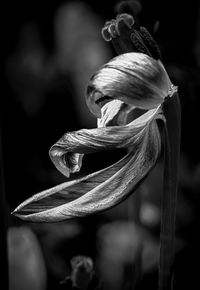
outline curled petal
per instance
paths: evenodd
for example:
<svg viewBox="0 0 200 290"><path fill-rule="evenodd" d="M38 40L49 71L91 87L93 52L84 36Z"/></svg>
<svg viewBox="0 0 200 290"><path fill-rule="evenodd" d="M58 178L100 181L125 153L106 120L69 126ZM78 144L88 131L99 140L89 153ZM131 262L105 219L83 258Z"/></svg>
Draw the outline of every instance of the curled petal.
<svg viewBox="0 0 200 290"><path fill-rule="evenodd" d="M141 70L138 76L133 69L125 65L127 60L123 64L123 69L117 64L118 69L115 68L115 59L110 67L105 67L105 69L115 69L120 76L119 80L118 78L112 80L116 83L113 87L108 76L103 81L107 82L105 88L113 92L113 96L104 96L102 92L98 93L93 99L88 98L89 106L102 109L101 119L98 120L98 128L88 130L84 129L75 132L67 133L55 144L50 149L50 156L57 169L62 173L67 176L71 173L78 171L81 167L83 154L112 149L121 148L125 148L129 149L126 156L113 165L77 180L66 182L37 194L27 200L17 207L13 213L20 218L28 221L41 222L41 221L48 222L60 221L72 218L84 216L105 210L114 206L129 196L153 167L159 155L161 144L160 136L157 125L156 119L164 119L160 105L152 109L150 109L156 98L153 94L157 92L159 94L164 88L157 86L157 82L162 84L162 76L156 76L159 80L154 80L154 74L160 72L158 66L162 70L162 66L157 62L158 67L151 71L152 75L145 76L145 70ZM132 90L130 94L126 87L126 95L123 81L121 92L117 84L123 74L129 75L125 79L129 79L125 85ZM136 106L143 109L149 107L147 111L135 119L128 120L129 114L138 114ZM145 86L145 82L148 83L142 93L152 93L152 97L147 95L145 100L140 99L140 90L139 88L141 84ZM161 99L165 97L163 92L158 103L162 103ZM103 85L100 80L95 85ZM148 62L144 62L148 69ZM138 56L138 62L141 56ZM106 72L102 75L106 76ZM150 102L146 101L150 98Z"/></svg>
<svg viewBox="0 0 200 290"><path fill-rule="evenodd" d="M17 216L24 220L36 222L55 222L65 220L71 218L80 217L103 211L116 205L129 196L143 178L147 175L154 165L159 155L161 144L159 131L158 130L156 121L152 120L149 125L144 128L142 136L139 143L123 158L112 166L89 175L78 180L67 182L35 195L20 205L13 213Z"/></svg>
<svg viewBox="0 0 200 290"><path fill-rule="evenodd" d="M79 171L82 161L83 154L113 149L117 148L121 148L136 147L141 142L142 138L145 133L145 129L148 124L154 119L162 117L161 110L159 106L158 108L150 110L145 113L138 118L126 125L120 126L104 127L92 129L84 129L77 131L64 134L64 135L56 144L52 146L49 153L52 161L58 170L63 174L68 177L70 173L74 172ZM103 113L104 115L103 117L105 124L108 119L107 115L111 115L110 114L113 109L115 116L121 117L121 113L125 112L121 106L121 104L117 104L116 110L114 109L113 102L109 102L109 109ZM129 110L129 107L126 112L126 114Z"/></svg>
<svg viewBox="0 0 200 290"><path fill-rule="evenodd" d="M160 150L160 137L155 119L163 118L162 112L160 107L157 108L150 110L138 118L126 125L121 126L105 127L88 130L82 130L75 132L65 134L50 150L50 155L53 152L57 159L52 159L58 169L62 172L70 172L72 162L63 162L63 156L68 154L68 160L73 157L73 160L79 161L73 155L86 153L115 148L130 147L129 152L125 157L113 165L78 180L66 182L35 195L20 205L14 212L14 214L25 220L36 221L59 221L70 218L82 216L107 209L117 204L128 196L154 165ZM103 114L106 118L106 112L110 113L115 102L110 102ZM121 104L117 101L115 113L118 110L120 118L121 108ZM73 164L74 168L77 167Z"/></svg>
<svg viewBox="0 0 200 290"><path fill-rule="evenodd" d="M82 159L84 154L75 153L71 153L69 151L67 155L66 153L66 150L56 147L58 146L54 146L50 149L49 154L49 155L56 168L61 172L64 176L69 177L71 173L79 172L82 165Z"/></svg>
<svg viewBox="0 0 200 290"><path fill-rule="evenodd" d="M114 100L107 103L102 107L101 112L102 117L98 119L97 123L97 127L103 127L119 125L123 125L128 123L128 116L132 110L133 111L135 109L134 106L126 104L123 102L119 100Z"/></svg>
<svg viewBox="0 0 200 290"><path fill-rule="evenodd" d="M86 101L89 108L93 114L100 118L101 114L101 108L105 103L105 101L113 99L118 99L128 104L139 108L148 110L156 107L161 104L168 95L171 85L168 75L160 61L157 61L145 54L141 53L125 53L114 58L106 64L95 74L93 76L88 86Z"/></svg>

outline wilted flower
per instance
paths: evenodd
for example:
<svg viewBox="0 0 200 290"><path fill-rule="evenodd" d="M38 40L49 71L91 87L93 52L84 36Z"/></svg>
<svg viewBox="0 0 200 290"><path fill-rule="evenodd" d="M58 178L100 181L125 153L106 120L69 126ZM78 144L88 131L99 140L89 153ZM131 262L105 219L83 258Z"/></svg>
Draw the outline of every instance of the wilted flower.
<svg viewBox="0 0 200 290"><path fill-rule="evenodd" d="M71 218L84 216L105 210L114 206L129 196L154 166L159 156L161 145L161 139L157 123L158 119L166 120L162 112L162 104L166 98L172 96L176 89L171 83L162 63L142 53L126 53L116 57L103 66L91 79L87 92L87 103L90 110L98 117L98 128L88 130L84 129L66 134L50 149L50 156L57 169L67 177L72 173L79 171L82 163L82 159L84 154L105 150L119 148L127 148L127 154L121 160L106 168L77 180L66 182L37 194L22 203L13 213L17 216L28 221L40 221L49 222L65 220Z"/></svg>
<svg viewBox="0 0 200 290"><path fill-rule="evenodd" d="M57 169L67 177L71 174L80 170L84 154L110 149L127 148L127 153L121 160L110 166L80 179L64 183L37 194L22 203L13 213L17 216L28 221L42 221L46 222L59 221L71 218L84 216L105 210L117 204L129 196L143 180L154 166L159 156L161 149L161 133L163 137L164 151L164 167L163 190L161 201L161 220L159 278L159 290L170 289L173 282L173 267L175 231L176 202L178 179L178 168L180 148L180 105L176 87L172 85L166 72L160 60L160 52L156 43L146 28L140 27L132 16L126 13L122 13L106 23L102 30L102 36L107 41L111 40L116 52L121 55L108 62L92 77L87 90L87 103L91 111L98 119L98 128L89 130L85 129L70 133L66 133L50 150L50 156ZM159 128L157 120L161 120Z"/></svg>

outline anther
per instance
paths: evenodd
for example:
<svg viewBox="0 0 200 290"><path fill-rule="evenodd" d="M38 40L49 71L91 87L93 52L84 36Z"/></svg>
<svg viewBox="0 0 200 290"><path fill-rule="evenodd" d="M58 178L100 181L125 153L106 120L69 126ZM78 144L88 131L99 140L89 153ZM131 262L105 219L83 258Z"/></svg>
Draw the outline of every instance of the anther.
<svg viewBox="0 0 200 290"><path fill-rule="evenodd" d="M147 48L140 35L135 29L134 31L131 35L130 37L132 42L134 46L138 52L144 53L150 56L152 56L148 48Z"/></svg>
<svg viewBox="0 0 200 290"><path fill-rule="evenodd" d="M125 13L117 15L117 18L116 19L118 23L120 20L123 20L125 24L126 24L129 29L131 29L135 22L134 18L130 14Z"/></svg>
<svg viewBox="0 0 200 290"><path fill-rule="evenodd" d="M161 59L161 54L159 49L158 46L155 41L151 35L145 27L140 27L140 34L145 44L148 48L150 51L152 55L155 59Z"/></svg>
<svg viewBox="0 0 200 290"><path fill-rule="evenodd" d="M113 39L114 38L115 38L120 35L119 31L116 26L115 23L113 23L108 26L108 31Z"/></svg>
<svg viewBox="0 0 200 290"><path fill-rule="evenodd" d="M104 40L108 42L112 40L112 36L110 34L108 30L108 26L104 26L101 31L101 34Z"/></svg>

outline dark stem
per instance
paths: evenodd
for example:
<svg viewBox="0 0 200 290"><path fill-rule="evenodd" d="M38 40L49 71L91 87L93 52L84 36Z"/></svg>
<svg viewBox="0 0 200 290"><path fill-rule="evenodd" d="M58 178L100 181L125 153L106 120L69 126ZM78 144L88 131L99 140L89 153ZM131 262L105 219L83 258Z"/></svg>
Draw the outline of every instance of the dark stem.
<svg viewBox="0 0 200 290"><path fill-rule="evenodd" d="M139 288L141 283L142 273L142 256L143 246L141 241L137 254L135 258L134 265L132 265L132 276L130 280L131 284L130 285L130 290L140 289ZM141 226L140 221L141 200L141 188L138 188L134 195L133 194L129 203L129 220L134 222L138 228Z"/></svg>
<svg viewBox="0 0 200 290"><path fill-rule="evenodd" d="M178 177L178 171L180 151L180 142L181 120L180 105L179 100L178 93L174 93L174 95L166 100L163 105L163 110L166 121L164 124L164 169L163 192L161 200L161 226L160 241L161 245L160 250L159 281L159 290L166 290L173 289L173 269L175 253L175 240L176 218L176 203L177 199Z"/></svg>
<svg viewBox="0 0 200 290"><path fill-rule="evenodd" d="M0 252L1 272L1 284L3 285L3 289L7 290L9 288L8 285L8 267L7 248L7 226L6 211L5 192L4 180L3 165L2 148L1 135L1 131L0 134Z"/></svg>

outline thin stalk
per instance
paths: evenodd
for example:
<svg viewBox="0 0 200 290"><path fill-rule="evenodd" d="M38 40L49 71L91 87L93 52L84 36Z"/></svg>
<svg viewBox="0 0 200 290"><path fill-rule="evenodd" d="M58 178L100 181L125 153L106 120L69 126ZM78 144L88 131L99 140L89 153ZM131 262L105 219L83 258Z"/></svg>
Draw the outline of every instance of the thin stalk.
<svg viewBox="0 0 200 290"><path fill-rule="evenodd" d="M9 288L8 284L8 267L7 248L7 225L6 220L7 222L6 215L6 210L5 193L4 178L3 169L2 150L1 135L1 131L0 133L0 251L1 271L1 284L3 285L3 289L7 290Z"/></svg>
<svg viewBox="0 0 200 290"><path fill-rule="evenodd" d="M143 246L141 241L136 257L134 253L133 260L133 262L129 264L128 271L127 280L126 285L128 285L128 287L122 287L122 289L126 289L133 290L139 289L141 283L142 269L142 254ZM141 200L141 193L139 188L136 193L130 197L127 204L128 206L127 210L128 214L128 223L130 223L130 232L133 223L138 227L140 227L140 219L139 214L140 216ZM130 251L130 255L132 254Z"/></svg>
<svg viewBox="0 0 200 290"><path fill-rule="evenodd" d="M139 289L141 283L142 273L142 256L143 246L141 241L137 254L135 258L134 269L134 283L131 283L131 290ZM138 189L135 194L135 195L132 196L131 205L133 206L132 211L132 215L130 209L130 216L135 223L138 228L142 225L140 223L140 219L141 201L141 188L138 188Z"/></svg>
<svg viewBox="0 0 200 290"><path fill-rule="evenodd" d="M178 177L178 171L180 151L180 144L181 118L179 98L176 92L172 97L170 97L164 102L163 106L163 110L166 121L164 124L164 172L163 189L163 193L161 201L161 228L160 241L161 245L160 250L159 281L159 290L166 290L173 289L173 269L175 253L175 240L176 218L176 203L177 199Z"/></svg>

